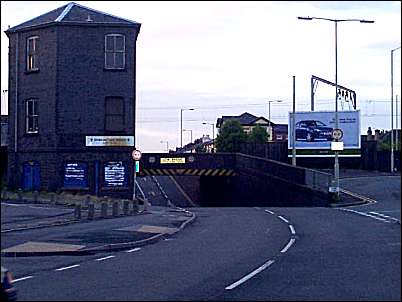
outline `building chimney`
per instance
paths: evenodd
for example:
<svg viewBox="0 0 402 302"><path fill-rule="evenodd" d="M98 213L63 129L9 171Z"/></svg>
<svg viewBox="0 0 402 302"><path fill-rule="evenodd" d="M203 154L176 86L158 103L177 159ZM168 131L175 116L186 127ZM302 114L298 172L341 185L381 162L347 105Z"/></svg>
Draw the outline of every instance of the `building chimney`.
<svg viewBox="0 0 402 302"><path fill-rule="evenodd" d="M371 127L368 127L367 136L367 141L372 141L373 139L372 131Z"/></svg>
<svg viewBox="0 0 402 302"><path fill-rule="evenodd" d="M379 141L380 131L381 130L377 129L375 131L374 139L375 141Z"/></svg>

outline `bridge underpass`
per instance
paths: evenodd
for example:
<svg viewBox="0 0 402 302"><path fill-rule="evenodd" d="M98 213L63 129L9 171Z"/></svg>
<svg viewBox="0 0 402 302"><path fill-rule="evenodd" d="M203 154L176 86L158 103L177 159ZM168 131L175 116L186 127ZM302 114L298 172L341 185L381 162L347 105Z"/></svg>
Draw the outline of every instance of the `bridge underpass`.
<svg viewBox="0 0 402 302"><path fill-rule="evenodd" d="M193 200L197 204L201 206L326 206L329 202L328 189L332 177L328 174L300 167L296 167L283 163L262 158L236 153L176 153L172 154L162 153L144 153L140 161L140 171L137 176L166 176L173 177Z"/></svg>

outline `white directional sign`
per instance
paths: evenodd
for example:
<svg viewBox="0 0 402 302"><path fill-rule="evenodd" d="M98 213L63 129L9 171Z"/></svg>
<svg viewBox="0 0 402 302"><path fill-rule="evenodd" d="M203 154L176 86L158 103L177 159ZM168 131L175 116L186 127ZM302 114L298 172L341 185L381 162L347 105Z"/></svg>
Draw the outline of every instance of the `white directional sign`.
<svg viewBox="0 0 402 302"><path fill-rule="evenodd" d="M86 146L91 147L108 147L108 146L112 147L117 146L134 146L134 137L132 136L86 136Z"/></svg>

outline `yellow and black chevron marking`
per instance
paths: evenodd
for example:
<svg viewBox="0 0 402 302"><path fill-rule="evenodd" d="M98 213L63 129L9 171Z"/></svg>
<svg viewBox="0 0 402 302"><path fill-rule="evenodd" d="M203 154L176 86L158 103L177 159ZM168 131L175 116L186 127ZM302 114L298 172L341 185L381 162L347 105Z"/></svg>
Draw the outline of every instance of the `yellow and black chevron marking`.
<svg viewBox="0 0 402 302"><path fill-rule="evenodd" d="M175 175L198 176L235 176L238 174L232 169L141 169L138 175L141 176L161 176L165 175L168 176Z"/></svg>

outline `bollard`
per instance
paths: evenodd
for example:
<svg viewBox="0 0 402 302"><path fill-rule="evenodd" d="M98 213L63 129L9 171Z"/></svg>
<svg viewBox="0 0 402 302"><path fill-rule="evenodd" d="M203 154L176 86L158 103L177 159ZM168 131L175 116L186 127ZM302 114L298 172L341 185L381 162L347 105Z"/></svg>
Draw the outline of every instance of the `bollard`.
<svg viewBox="0 0 402 302"><path fill-rule="evenodd" d="M133 207L132 214L137 214L139 211L138 199L136 199L132 201Z"/></svg>
<svg viewBox="0 0 402 302"><path fill-rule="evenodd" d="M129 211L129 202L128 200L124 200L123 203L123 213L126 217L128 215Z"/></svg>
<svg viewBox="0 0 402 302"><path fill-rule="evenodd" d="M17 192L18 201L22 202L23 201L22 190L20 187Z"/></svg>
<svg viewBox="0 0 402 302"><path fill-rule="evenodd" d="M81 218L81 206L82 205L78 204L76 205L75 206L75 211L74 216L76 220L80 220Z"/></svg>
<svg viewBox="0 0 402 302"><path fill-rule="evenodd" d="M89 208L88 207L90 203L91 199L90 195L86 195L85 204L85 208Z"/></svg>
<svg viewBox="0 0 402 302"><path fill-rule="evenodd" d="M51 193L50 196L50 202L51 204L55 204L55 193Z"/></svg>
<svg viewBox="0 0 402 302"><path fill-rule="evenodd" d="M101 204L101 218L106 218L107 216L107 211L108 205L104 200Z"/></svg>
<svg viewBox="0 0 402 302"><path fill-rule="evenodd" d="M2 200L6 200L8 198L7 194L7 190L5 188L2 192Z"/></svg>
<svg viewBox="0 0 402 302"><path fill-rule="evenodd" d="M118 211L119 205L117 201L114 201L112 205L112 215L113 217L117 217L118 215Z"/></svg>
<svg viewBox="0 0 402 302"><path fill-rule="evenodd" d="M148 199L144 199L143 201L144 205L144 210L143 211L145 212L149 210L150 204L147 200Z"/></svg>
<svg viewBox="0 0 402 302"><path fill-rule="evenodd" d="M88 220L92 220L94 219L95 209L94 205L92 202L90 205L89 203L88 210Z"/></svg>
<svg viewBox="0 0 402 302"><path fill-rule="evenodd" d="M39 192L35 190L33 193L33 199L34 203L38 203Z"/></svg>

